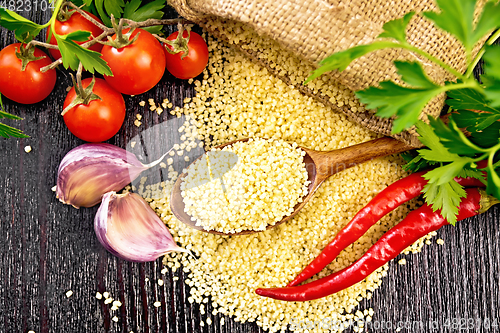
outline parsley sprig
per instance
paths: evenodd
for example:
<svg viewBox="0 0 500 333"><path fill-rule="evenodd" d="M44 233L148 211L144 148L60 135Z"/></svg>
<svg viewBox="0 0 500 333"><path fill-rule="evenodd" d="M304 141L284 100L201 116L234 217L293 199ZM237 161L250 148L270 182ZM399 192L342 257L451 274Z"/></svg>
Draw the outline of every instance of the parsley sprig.
<svg viewBox="0 0 500 333"><path fill-rule="evenodd" d="M20 138L27 138L30 137L24 134L23 134L21 130L12 127L2 123L0 123L0 136L4 137L5 138L13 137ZM6 118L5 119L21 120L22 118L19 117L6 112L3 107L2 99L1 98L1 93L0 96L0 119Z"/></svg>
<svg viewBox="0 0 500 333"><path fill-rule="evenodd" d="M433 22L435 26L453 35L464 47L467 64L466 73L461 73L441 60L410 44L406 38L406 29L412 17L417 14L412 12L399 19L388 22L383 26L383 31L373 43L354 47L331 55L324 59L308 79L310 81L326 72L334 70L343 71L355 60L373 51L390 48L405 49L436 64L455 77L455 81L442 84L432 81L426 74L420 63L416 61L393 61L403 84L387 81L382 82L376 87L372 87L356 92L356 96L369 108L378 110L376 115L385 118L394 118L392 133L397 133L416 125L420 141L427 147L419 150L408 158L406 168L413 171L434 167L425 176L428 182L423 191L425 200L436 210L441 209L441 213L450 223L455 224L458 206L465 195L464 188L453 179L457 177L475 177L486 183L486 191L500 200L500 163L496 157L500 147L500 68L498 64L500 57L500 46L492 44L500 37L500 6L496 1L487 1L476 21L474 17L477 0L436 0L439 10L435 12L425 12L420 15ZM428 124L419 120L420 113L431 100L442 93L447 93L450 116L447 125L443 120L430 118ZM475 67L481 58L485 61L485 74L476 79L472 76ZM485 44L477 55L473 57L474 46L488 37ZM462 130L466 130L470 136L465 135Z"/></svg>

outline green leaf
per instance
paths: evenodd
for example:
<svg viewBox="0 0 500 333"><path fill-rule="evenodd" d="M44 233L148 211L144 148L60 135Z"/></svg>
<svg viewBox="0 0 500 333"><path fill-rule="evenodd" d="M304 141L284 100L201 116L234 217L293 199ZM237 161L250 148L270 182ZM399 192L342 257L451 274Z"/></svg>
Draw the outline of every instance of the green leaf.
<svg viewBox="0 0 500 333"><path fill-rule="evenodd" d="M462 155L474 156L478 153L484 152L483 148L478 147L468 140L465 136L459 129L455 123L452 114L449 118L449 122L448 127L440 118L436 119L429 117L430 121L430 125L433 129L434 133L438 136L441 143L447 148L449 152Z"/></svg>
<svg viewBox="0 0 500 333"><path fill-rule="evenodd" d="M424 159L428 161L437 162L452 162L460 158L460 156L454 153L449 152L449 150L444 146L435 132L431 126L421 121L416 122L417 132L420 135L419 140L429 149L419 149L418 152L420 156Z"/></svg>
<svg viewBox="0 0 500 333"><path fill-rule="evenodd" d="M68 40L83 42L87 41L91 35L92 34L88 31L77 30L79 31L72 32L64 36L65 39Z"/></svg>
<svg viewBox="0 0 500 333"><path fill-rule="evenodd" d="M451 181L455 177L457 177L465 166L473 161L472 159L459 157L458 159L450 163L436 168L427 172L424 176L425 179L429 180L430 183L434 183L437 185L442 185L447 183Z"/></svg>
<svg viewBox="0 0 500 333"><path fill-rule="evenodd" d="M101 57L100 53L83 48L70 39L72 34L55 36L62 55L64 68L70 68L77 71L80 61L82 64L84 69L92 73L98 72L99 73L112 76L111 70L105 61Z"/></svg>
<svg viewBox="0 0 500 333"><path fill-rule="evenodd" d="M497 78L487 75L481 75L481 79L486 87L483 90L484 94L489 101L490 101L490 105L495 108L500 107L500 79L495 79Z"/></svg>
<svg viewBox="0 0 500 333"><path fill-rule="evenodd" d="M111 21L109 17L105 11L104 6L104 1L106 0L95 0L94 3L96 9L102 21L106 26L111 27L112 25Z"/></svg>
<svg viewBox="0 0 500 333"><path fill-rule="evenodd" d="M151 18L158 19L162 18L164 14L162 10L165 6L165 0L156 0L145 5L139 8L141 4L141 0L133 0L125 5L123 17L133 20L137 22L141 22Z"/></svg>
<svg viewBox="0 0 500 333"><path fill-rule="evenodd" d="M483 37L491 32L496 29L500 28L500 6L492 1L490 1L485 4L480 18L476 25L475 29L472 34L472 43L475 44L480 41Z"/></svg>
<svg viewBox="0 0 500 333"><path fill-rule="evenodd" d="M398 61L394 61L394 64L397 69L398 74L401 75L401 79L408 84L416 88L422 88L433 89L437 87L437 86L434 82L430 80L424 71L420 63L416 62Z"/></svg>
<svg viewBox="0 0 500 333"><path fill-rule="evenodd" d="M466 193L462 186L452 179L451 180L440 185L430 182L424 186L423 191L426 203L430 205L434 211L441 209L441 214L450 224L455 225L457 220L458 208L462 198L466 196ZM439 170L441 168L437 168L431 171Z"/></svg>
<svg viewBox="0 0 500 333"><path fill-rule="evenodd" d="M489 102L483 94L483 93L475 89L467 88L451 90L446 93L449 98L446 102L447 104L456 110L464 110L462 109L475 110L486 111L496 113L500 113L500 110L492 107Z"/></svg>
<svg viewBox="0 0 500 333"><path fill-rule="evenodd" d="M123 8L125 5L124 0L104 0L104 6L109 16L113 14L115 18L121 18L121 14L123 13Z"/></svg>
<svg viewBox="0 0 500 333"><path fill-rule="evenodd" d="M496 122L479 132L473 132L470 138L472 142L481 147L485 148L489 148L494 146L500 143L500 122Z"/></svg>
<svg viewBox="0 0 500 333"><path fill-rule="evenodd" d="M457 176L458 177L466 178L468 177L475 178L480 180L484 183L486 184L486 180L485 176L482 171L474 168L475 169L470 168L466 166L461 171Z"/></svg>
<svg viewBox="0 0 500 333"><path fill-rule="evenodd" d="M453 114L453 118L456 122L457 126L461 128L466 128L469 132L473 133L482 131L493 124L500 119L500 113L478 112L467 110L460 110Z"/></svg>
<svg viewBox="0 0 500 333"><path fill-rule="evenodd" d="M400 86L393 82L389 81L380 82L380 87L370 87L366 90L355 92L356 96L370 109L378 109L377 116L388 118L396 116L393 126L392 133L398 133L414 125L417 121L421 111L432 99L442 91L442 87L436 85L432 88L413 88Z"/></svg>
<svg viewBox="0 0 500 333"><path fill-rule="evenodd" d="M392 38L402 43L406 43L406 28L410 20L414 16L415 12L409 12L402 18L393 20L388 22L383 25L383 32L377 38Z"/></svg>
<svg viewBox="0 0 500 333"><path fill-rule="evenodd" d="M421 14L432 21L433 21L436 26L452 34L465 46L467 53L470 53L475 43L473 36L473 28L474 12L476 0L435 0L441 12L425 12Z"/></svg>
<svg viewBox="0 0 500 333"><path fill-rule="evenodd" d="M435 165L437 162L432 161L428 161L426 160L415 151L410 151L412 152L405 152L401 154L402 158L406 161L406 164L402 166L404 170L409 171L413 173L423 170L427 169L431 166Z"/></svg>
<svg viewBox="0 0 500 333"><path fill-rule="evenodd" d="M141 0L133 0L125 4L124 12L123 17L133 20L137 22L141 22L151 18L157 19L161 19L165 13L161 10L165 7L165 0L156 0L152 2L148 3L141 7ZM161 32L162 28L161 26L151 26L153 27L142 28L152 33L157 33Z"/></svg>
<svg viewBox="0 0 500 333"><path fill-rule="evenodd" d="M500 80L500 69L498 65L498 62L500 58L500 47L499 45L495 45L493 46L489 46L487 47L484 55L483 58L485 62L484 69L488 76L491 77L495 78L495 80Z"/></svg>
<svg viewBox="0 0 500 333"><path fill-rule="evenodd" d="M488 194L492 195L498 199L500 199L500 178L498 174L491 163L488 163L488 165L486 169L487 175L487 185L486 190L487 194Z"/></svg>
<svg viewBox="0 0 500 333"><path fill-rule="evenodd" d="M44 27L33 22L25 18L14 12L1 7L0 8L0 25L7 29L15 32L15 36L19 41L27 43L37 36Z"/></svg>
<svg viewBox="0 0 500 333"><path fill-rule="evenodd" d="M327 72L335 70L343 71L349 66L352 61L374 51L389 48L397 48L401 45L398 43L386 41L376 41L366 45L359 45L349 49L335 53L322 60L320 63L320 67L312 72L312 73L305 82L305 84Z"/></svg>
<svg viewBox="0 0 500 333"><path fill-rule="evenodd" d="M20 138L27 138L30 137L24 134L23 134L21 130L12 127L4 124L0 122L0 136L4 137L5 138L13 137ZM17 120L22 120L22 118L6 112L4 109L2 99L0 93L0 119L4 118L8 119Z"/></svg>

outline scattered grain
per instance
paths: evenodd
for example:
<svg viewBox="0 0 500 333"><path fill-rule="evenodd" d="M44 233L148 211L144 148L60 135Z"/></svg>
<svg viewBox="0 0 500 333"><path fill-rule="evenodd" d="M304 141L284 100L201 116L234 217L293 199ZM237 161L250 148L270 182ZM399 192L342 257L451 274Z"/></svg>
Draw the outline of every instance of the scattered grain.
<svg viewBox="0 0 500 333"><path fill-rule="evenodd" d="M438 245L444 245L444 240L442 239L437 239L436 242Z"/></svg>
<svg viewBox="0 0 500 333"><path fill-rule="evenodd" d="M119 320L117 316L113 316L112 319L112 321L116 322L115 323L119 321L117 320Z"/></svg>
<svg viewBox="0 0 500 333"><path fill-rule="evenodd" d="M72 296L73 294L73 292L74 291L70 290L66 292L66 297L68 298Z"/></svg>
<svg viewBox="0 0 500 333"><path fill-rule="evenodd" d="M24 147L24 151L27 153L30 153L32 151L32 147L29 145L28 145Z"/></svg>
<svg viewBox="0 0 500 333"><path fill-rule="evenodd" d="M306 303L286 302L260 297L254 293L255 288L283 286L300 272L311 260L315 258L336 233L377 193L404 175L399 157L390 156L373 160L346 170L331 177L322 185L309 203L291 221L266 231L246 236L230 237L214 235L193 230L176 220L170 211L169 196L175 177L159 186L157 196L153 196L150 204L166 224L178 244L189 249L197 258L182 254L166 255L163 263L174 271L180 268L187 273L186 284L190 287L188 301L203 304L210 302L213 312L232 317L239 322L255 322L264 329L273 332L286 331L291 319L315 321L327 317L346 322L359 305L358 297L370 299L373 291L379 287L389 265L383 266L361 282L339 293ZM344 147L376 138L377 135L351 122L343 115L299 92L234 50L209 38L210 59L202 81L195 81L196 96L181 109L177 107L171 113L177 116L186 115L183 134L187 141L208 149L220 144L247 137L281 140L300 143L304 147L325 151ZM403 218L418 202L413 201L385 216L362 237L342 253L315 278L320 278L347 266L356 260L388 230ZM354 98L354 94L338 84L318 80L313 83L318 91L328 91L336 105L346 104L364 110ZM298 87L309 71L299 67L300 60L288 54L284 60L273 43L259 49L285 67L285 72L304 71L291 83ZM434 235L428 234L404 251L409 252L419 251L423 244ZM362 312L365 322L372 319L374 312L370 307L366 315ZM253 37L240 30L241 38L250 39Z"/></svg>
<svg viewBox="0 0 500 333"><path fill-rule="evenodd" d="M134 122L134 124L136 127L140 127L142 123L137 118Z"/></svg>
<svg viewBox="0 0 500 333"><path fill-rule="evenodd" d="M406 265L407 262L405 258L403 258L399 260L398 263L400 265Z"/></svg>
<svg viewBox="0 0 500 333"><path fill-rule="evenodd" d="M154 301L154 305L153 303L154 307L158 307L157 308L161 306L161 302L157 301L155 303Z"/></svg>
<svg viewBox="0 0 500 333"><path fill-rule="evenodd" d="M95 297L99 300L100 300L104 297L103 296L100 292L96 292L96 293Z"/></svg>
<svg viewBox="0 0 500 333"><path fill-rule="evenodd" d="M139 104L140 106L144 107L146 103L145 101L140 101Z"/></svg>

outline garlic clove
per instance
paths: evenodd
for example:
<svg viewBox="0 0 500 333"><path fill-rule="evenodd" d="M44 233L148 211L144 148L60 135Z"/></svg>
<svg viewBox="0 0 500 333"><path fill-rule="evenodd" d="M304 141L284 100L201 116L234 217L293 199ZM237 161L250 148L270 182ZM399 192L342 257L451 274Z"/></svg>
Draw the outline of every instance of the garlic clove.
<svg viewBox="0 0 500 333"><path fill-rule="evenodd" d="M172 251L189 252L176 244L167 228L147 202L140 196L134 193L126 192L128 193L118 194L112 191L108 193L104 194L101 205L96 214L94 226L97 237L102 245L111 253L116 256L129 261L138 262L154 261L159 257Z"/></svg>
<svg viewBox="0 0 500 333"><path fill-rule="evenodd" d="M100 202L103 194L112 191L116 191L120 190L136 178L138 177L141 172L155 165L161 161L166 154L156 161L147 165L142 164L134 155L126 150L110 144L102 143L84 144L73 149L65 155L59 166L58 171L56 193L57 198L63 203L72 205L76 208L94 206Z"/></svg>

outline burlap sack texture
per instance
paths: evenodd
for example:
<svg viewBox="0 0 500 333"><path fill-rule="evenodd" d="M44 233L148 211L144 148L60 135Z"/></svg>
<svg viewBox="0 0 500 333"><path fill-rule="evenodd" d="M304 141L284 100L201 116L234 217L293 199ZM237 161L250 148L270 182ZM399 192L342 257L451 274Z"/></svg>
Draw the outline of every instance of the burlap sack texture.
<svg viewBox="0 0 500 333"><path fill-rule="evenodd" d="M249 0L168 0L170 4L184 17L206 28L210 33L210 25L204 25L208 20L235 21L241 22L251 27L260 35L269 37L279 42L282 47L292 51L314 65L332 53L358 45L372 42L382 31L382 27L385 22L401 17L411 11L418 12L436 10L436 3L432 0ZM382 50L367 55L357 60L341 73L335 72L328 73L352 90L360 90L384 80L398 80L396 70L392 63L395 59L420 61L430 78L441 83L454 78L440 67L405 50ZM407 30L407 37L410 43L428 52L462 72L466 69L465 53L459 42L451 36L440 31L429 21L416 14L411 21ZM347 107L340 108L330 103L327 97L315 94L303 86L297 88L346 114L351 119L374 131L384 135L391 135L392 120L376 117L373 112L353 112ZM420 117L425 119L427 114L438 116L443 108L445 96L441 95L432 101ZM414 130L393 136L415 147L420 145ZM243 49L243 51L256 60L262 62L262 58ZM224 37L224 33L214 31L216 37ZM273 68L264 63L267 68L273 72ZM485 4L483 0L477 8Z"/></svg>

